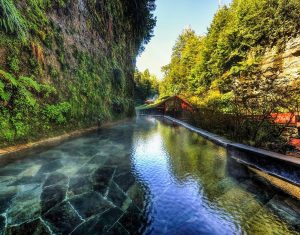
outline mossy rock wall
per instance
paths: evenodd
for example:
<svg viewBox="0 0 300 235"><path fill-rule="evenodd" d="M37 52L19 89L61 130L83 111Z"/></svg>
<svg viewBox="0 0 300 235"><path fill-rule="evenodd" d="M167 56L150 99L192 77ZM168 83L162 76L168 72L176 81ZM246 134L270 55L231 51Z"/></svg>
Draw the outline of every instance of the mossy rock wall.
<svg viewBox="0 0 300 235"><path fill-rule="evenodd" d="M144 11L145 22L150 15L146 5L137 4L133 10L127 0L23 0L15 1L10 0L0 3L0 15L5 20L0 22L0 147L41 138L80 128L96 125L106 121L134 115L133 88L133 74L135 66L135 58L143 41L148 29L141 30L132 15L133 11Z"/></svg>

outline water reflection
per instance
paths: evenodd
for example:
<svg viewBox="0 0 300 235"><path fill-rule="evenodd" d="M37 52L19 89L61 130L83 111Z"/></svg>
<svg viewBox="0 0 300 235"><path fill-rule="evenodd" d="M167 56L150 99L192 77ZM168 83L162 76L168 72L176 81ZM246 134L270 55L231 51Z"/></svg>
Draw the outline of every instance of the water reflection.
<svg viewBox="0 0 300 235"><path fill-rule="evenodd" d="M299 234L300 226L300 206L298 201L280 192L267 182L264 174L240 164L228 155L226 150L183 128L158 119L147 117L138 117L136 120L109 128L103 129L99 132L64 142L59 146L30 154L16 161L0 161L0 234L154 234Z"/></svg>
<svg viewBox="0 0 300 235"><path fill-rule="evenodd" d="M278 205L278 199L283 199L281 195L277 195L275 191L266 188L266 192L255 180L255 175L246 167L229 158L225 149L216 145L181 127L175 126L148 117L146 123L151 124L152 129L146 134L135 133L134 138L133 164L137 176L147 189L147 206L146 211L148 219L148 226L145 231L146 234L241 234L245 233L254 234L296 234L295 227L289 223L293 216L288 215L287 218L281 218L269 208ZM145 122L144 118L136 122ZM300 215L294 212L294 216Z"/></svg>

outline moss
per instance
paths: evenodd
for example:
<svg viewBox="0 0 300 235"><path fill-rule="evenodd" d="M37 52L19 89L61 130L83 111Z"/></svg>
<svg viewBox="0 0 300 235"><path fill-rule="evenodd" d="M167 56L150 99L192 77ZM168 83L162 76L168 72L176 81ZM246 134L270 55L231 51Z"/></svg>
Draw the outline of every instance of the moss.
<svg viewBox="0 0 300 235"><path fill-rule="evenodd" d="M86 17L80 23L87 22L83 32L75 20L80 16L68 17L72 14L82 14L77 12L71 12L74 8L74 2L69 0L25 0L11 1L1 0L0 8L4 6L2 2L9 3L13 13L17 18L8 18L13 15L6 16L5 20L13 20L12 28L6 31L0 23L0 47L4 52L5 59L0 61L0 111L0 146L9 145L58 134L62 132L82 127L87 127L111 120L133 115L132 76L134 69L132 60L136 55L139 47L148 33L149 29L139 30L141 23L137 24L133 19L136 11L143 9L144 13L138 17L144 17L146 21L150 19L147 15L151 9L147 8L149 0L141 0L135 5L128 4L126 0L99 1L89 0L85 14L79 17ZM97 49L96 45L101 45Z"/></svg>

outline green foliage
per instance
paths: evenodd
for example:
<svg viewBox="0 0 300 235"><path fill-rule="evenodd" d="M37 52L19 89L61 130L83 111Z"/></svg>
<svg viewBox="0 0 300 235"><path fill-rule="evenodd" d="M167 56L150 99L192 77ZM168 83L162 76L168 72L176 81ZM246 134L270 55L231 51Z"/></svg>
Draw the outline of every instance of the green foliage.
<svg viewBox="0 0 300 235"><path fill-rule="evenodd" d="M134 87L132 79L134 68L132 61L137 55L142 45L150 40L155 22L152 12L155 8L153 0L132 1L122 0L99 1L89 0L81 6L85 10L74 11L73 1L67 0L26 0L22 1L0 0L0 53L3 58L0 63L0 146L13 144L60 133L66 130L96 125L117 118L131 116L134 111L133 91ZM79 25L76 19L84 17ZM70 17L74 13L78 15Z"/></svg>
<svg viewBox="0 0 300 235"><path fill-rule="evenodd" d="M234 116L235 124L230 123L230 128L226 128L226 123L218 121L224 125L217 127L232 133L236 137L243 137L258 145L269 139L279 139L281 132L270 126L269 116L273 112L296 112L299 105L300 87L297 83L282 82L278 73L282 68L280 56L288 40L295 36L299 36L300 28L300 1L296 0L233 0L229 7L225 6L217 11L206 36L198 36L190 29L186 29L178 38L174 47L170 64L163 67L164 79L161 83L159 88L161 96L178 94L185 96L193 104L204 110L209 110L206 114L200 115L200 123L203 119L204 125L198 124L204 128L210 125L204 121L206 116L211 117L212 109L227 121L228 114ZM278 65L275 71L268 71L274 75L267 77L261 70L262 59L266 52L266 48L277 48L278 58L276 58ZM268 128L277 131L272 131L272 136L266 134ZM212 120L213 124L217 122Z"/></svg>
<svg viewBox="0 0 300 235"><path fill-rule="evenodd" d="M138 105L143 104L146 99L148 98L152 98L156 95L158 95L158 90L159 84L157 79L153 74L152 76L147 68L144 72L140 72L136 70L134 75L135 89L135 97L136 105Z"/></svg>
<svg viewBox="0 0 300 235"><path fill-rule="evenodd" d="M264 52L266 47L271 47L277 45L283 46L287 39L298 34L300 29L300 22L297 17L300 13L300 2L296 0L248 0L244 1L240 0L234 0L230 6L221 8L216 14L211 24L205 37L198 36L190 29L186 29L179 37L174 47L171 62L162 69L165 74L165 78L160 87L161 96L165 95L182 94L188 97L195 103L202 106L207 106L210 101L206 98L204 103L202 97L211 97L215 100L217 92L220 100L221 99L234 89L234 82L237 77L245 77L249 74L257 74L261 56Z"/></svg>
<svg viewBox="0 0 300 235"><path fill-rule="evenodd" d="M67 102L63 102L55 105L48 105L45 107L43 112L46 117L57 124L63 124L67 122L67 117L69 116L71 108L71 105Z"/></svg>
<svg viewBox="0 0 300 235"><path fill-rule="evenodd" d="M27 26L25 21L18 9L17 9L13 0L0 0L0 28L4 30L8 33L16 33L23 41L26 40L27 34Z"/></svg>

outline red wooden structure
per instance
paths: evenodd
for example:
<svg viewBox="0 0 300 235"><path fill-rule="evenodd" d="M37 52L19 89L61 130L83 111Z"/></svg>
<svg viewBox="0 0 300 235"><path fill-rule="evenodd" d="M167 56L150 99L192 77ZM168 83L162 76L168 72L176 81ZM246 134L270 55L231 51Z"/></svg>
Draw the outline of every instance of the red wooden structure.
<svg viewBox="0 0 300 235"><path fill-rule="evenodd" d="M194 109L192 105L187 101L183 98L177 95L169 97L168 97L164 99L158 103L147 108L143 110L140 110L141 113L148 114L154 114L169 115L175 117L182 116L190 114L194 112Z"/></svg>
<svg viewBox="0 0 300 235"><path fill-rule="evenodd" d="M274 122L274 123L287 125L291 126L300 127L300 114L298 113L272 113L271 116Z"/></svg>

